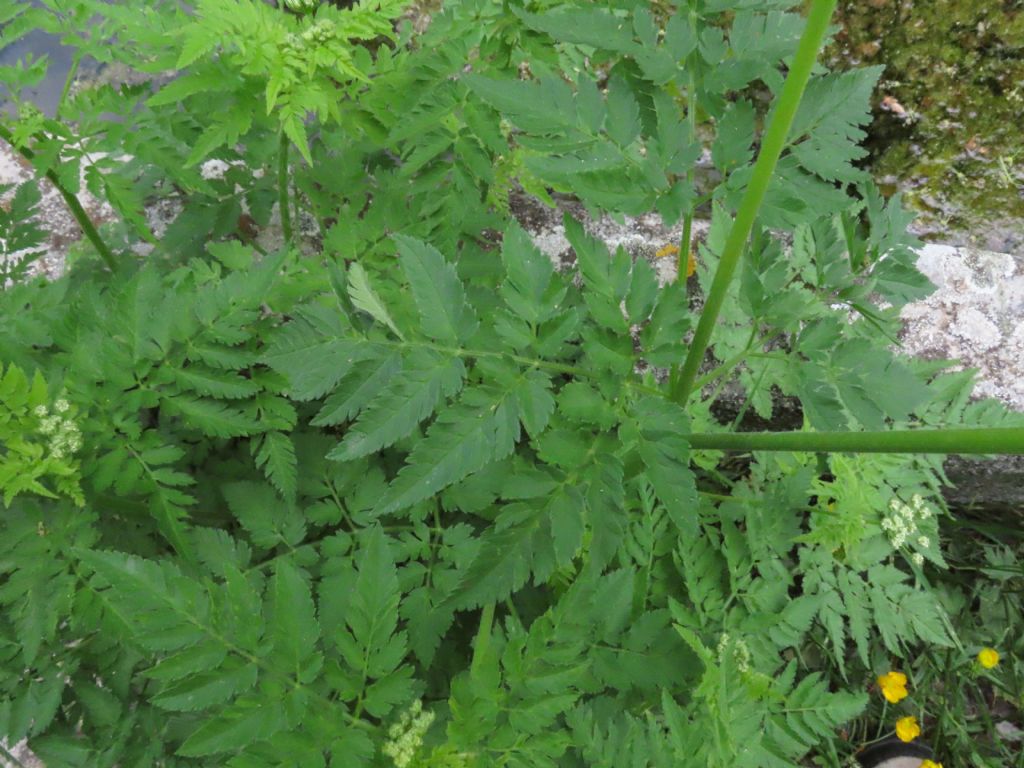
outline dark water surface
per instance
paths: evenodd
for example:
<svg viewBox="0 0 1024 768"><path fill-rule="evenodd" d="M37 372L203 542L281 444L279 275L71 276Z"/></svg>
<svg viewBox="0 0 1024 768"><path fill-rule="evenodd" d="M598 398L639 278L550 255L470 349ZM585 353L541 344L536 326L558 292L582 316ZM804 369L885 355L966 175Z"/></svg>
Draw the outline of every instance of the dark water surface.
<svg viewBox="0 0 1024 768"><path fill-rule="evenodd" d="M64 84L73 64L75 49L61 44L60 37L35 29L11 44L3 45L3 29L0 29L0 66L12 66L30 56L36 59L46 57L49 64L46 76L37 86L22 90L22 97L30 100L49 116L53 116L60 99ZM97 77L103 66L91 59L83 59L79 68L78 77L84 78ZM10 96L5 87L0 84L0 109L8 110ZM6 0L22 5L28 0ZM40 7L38 0L31 0L28 4Z"/></svg>
<svg viewBox="0 0 1024 768"><path fill-rule="evenodd" d="M30 33L23 38L0 50L0 66L10 66L29 55L40 57L46 55L50 63L46 78L36 87L26 89L22 92L24 97L30 99L47 114L52 116L58 103L65 79L72 65L74 50L61 45L58 37L37 30ZM9 96L0 85L0 97L6 107Z"/></svg>

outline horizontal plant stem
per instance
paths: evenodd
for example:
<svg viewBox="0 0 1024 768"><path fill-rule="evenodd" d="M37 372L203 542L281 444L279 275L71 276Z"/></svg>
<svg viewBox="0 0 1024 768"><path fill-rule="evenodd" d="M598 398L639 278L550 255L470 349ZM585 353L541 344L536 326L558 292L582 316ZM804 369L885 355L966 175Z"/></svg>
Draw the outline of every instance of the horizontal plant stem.
<svg viewBox="0 0 1024 768"><path fill-rule="evenodd" d="M93 246L111 271L116 271L117 263L113 253L101 237L75 194L69 191L63 184L53 169L44 171L45 176L58 191L61 195L83 233ZM27 147L17 147L12 135L6 127L0 125L0 137L18 151L27 160L34 163L35 153Z"/></svg>
<svg viewBox="0 0 1024 768"><path fill-rule="evenodd" d="M770 432L690 434L686 439L693 449L739 451L847 452L866 453L975 454L1024 454L1024 427L1011 428L925 429L872 432Z"/></svg>
<svg viewBox="0 0 1024 768"><path fill-rule="evenodd" d="M688 399L737 266L771 180L778 160L785 146L788 134L828 28L837 0L813 0L806 26L770 122L763 136L761 147L748 185L724 245L718 266L685 361L673 372L670 393L671 399L683 405Z"/></svg>

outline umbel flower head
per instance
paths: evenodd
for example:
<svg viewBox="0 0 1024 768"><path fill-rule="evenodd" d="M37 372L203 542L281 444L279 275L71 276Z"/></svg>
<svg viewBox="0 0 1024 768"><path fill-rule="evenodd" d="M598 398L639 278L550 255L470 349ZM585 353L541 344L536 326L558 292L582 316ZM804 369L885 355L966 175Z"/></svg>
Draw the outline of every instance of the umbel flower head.
<svg viewBox="0 0 1024 768"><path fill-rule="evenodd" d="M423 742L424 737L435 717L435 713L423 710L421 700L416 700L408 710L402 713L397 722L392 725L388 732L388 739L382 747L382 753L391 758L396 768L408 768L412 763Z"/></svg>
<svg viewBox="0 0 1024 768"><path fill-rule="evenodd" d="M897 735L902 742L911 742L921 734L921 729L915 716L908 716L899 719L896 723L895 729Z"/></svg>
<svg viewBox="0 0 1024 768"><path fill-rule="evenodd" d="M888 702L895 704L907 697L908 693L906 686L907 682L907 678L905 674L897 671L891 671L877 678L877 683L883 695Z"/></svg>
<svg viewBox="0 0 1024 768"><path fill-rule="evenodd" d="M51 414L46 405L39 405L32 411L39 421L37 429L39 433L48 439L48 446L52 457L59 460L74 454L82 448L82 435L74 419L66 415L72 407L66 399L57 399L53 407L55 411Z"/></svg>
<svg viewBox="0 0 1024 768"><path fill-rule="evenodd" d="M999 652L990 647L983 647L977 656L977 661L984 669L991 669L998 665L1000 658Z"/></svg>
<svg viewBox="0 0 1024 768"><path fill-rule="evenodd" d="M909 538L918 533L917 522L926 520L931 517L932 512L919 494L914 494L910 504L906 504L898 498L893 498L890 502L889 506L891 514L883 518L880 525L888 535L894 548L898 549L902 548ZM926 549L930 547L930 540L924 536L919 536L917 545Z"/></svg>

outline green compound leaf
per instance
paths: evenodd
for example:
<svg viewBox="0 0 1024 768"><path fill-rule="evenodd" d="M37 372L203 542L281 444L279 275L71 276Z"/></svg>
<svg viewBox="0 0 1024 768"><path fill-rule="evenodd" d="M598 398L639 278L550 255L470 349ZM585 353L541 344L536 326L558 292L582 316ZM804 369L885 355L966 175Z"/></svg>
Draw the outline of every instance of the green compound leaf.
<svg viewBox="0 0 1024 768"><path fill-rule="evenodd" d="M267 478L282 495L286 499L290 500L294 499L297 488L298 469L295 448L291 438L287 434L280 432L268 432L264 436L256 456L256 466L262 468Z"/></svg>
<svg viewBox="0 0 1024 768"><path fill-rule="evenodd" d="M664 505L679 531L690 538L699 535L698 514L698 500L694 474L689 467L689 447L686 436L689 429L687 415L682 408L668 401L654 398L645 398L637 404L636 413L639 430L638 450L645 467L646 474L658 497Z"/></svg>
<svg viewBox="0 0 1024 768"><path fill-rule="evenodd" d="M444 398L451 397L460 390L466 373L464 365L460 359L427 350L415 350L403 361L403 369L391 379L386 388L366 406L341 443L327 455L331 459L349 461L368 455L392 444L411 433L415 426L431 415Z"/></svg>
<svg viewBox="0 0 1024 768"><path fill-rule="evenodd" d="M183 417L189 426L200 431L207 436L221 438L228 438L249 435L262 431L261 425L243 412L215 400L186 398L183 394L164 402L164 407L170 411Z"/></svg>
<svg viewBox="0 0 1024 768"><path fill-rule="evenodd" d="M399 587L397 571L387 538L378 526L366 532L356 560L357 573L345 615L345 627L333 638L348 668L346 688L341 692L345 698L357 697L367 711L376 717L383 717L399 702L405 700L411 690L412 668L402 663L407 652L406 632L398 630L399 608L402 593Z"/></svg>
<svg viewBox="0 0 1024 768"><path fill-rule="evenodd" d="M475 331L477 324L472 308L467 304L462 285L454 268L435 248L412 238L396 235L392 237L399 246L399 260L409 282L420 315L422 331L429 337L438 341L454 344L466 341Z"/></svg>
<svg viewBox="0 0 1024 768"><path fill-rule="evenodd" d="M310 400L321 397L331 391L356 363L373 353L363 339L351 337L341 312L319 305L308 305L295 311L297 318L275 334L263 359L266 364L288 377L291 384L290 395L297 400Z"/></svg>
<svg viewBox="0 0 1024 768"><path fill-rule="evenodd" d="M426 437L416 445L403 468L374 510L375 516L399 511L427 498L489 464L510 454L520 435L517 403L509 391L494 387L479 387L466 390L458 404L442 412L428 431Z"/></svg>
<svg viewBox="0 0 1024 768"><path fill-rule="evenodd" d="M269 638L273 644L272 660L276 668L287 670L296 679L306 682L311 664L320 660L317 652L320 628L316 618L315 606L308 583L295 566L286 559L277 560L274 575L269 585L270 605L270 627Z"/></svg>

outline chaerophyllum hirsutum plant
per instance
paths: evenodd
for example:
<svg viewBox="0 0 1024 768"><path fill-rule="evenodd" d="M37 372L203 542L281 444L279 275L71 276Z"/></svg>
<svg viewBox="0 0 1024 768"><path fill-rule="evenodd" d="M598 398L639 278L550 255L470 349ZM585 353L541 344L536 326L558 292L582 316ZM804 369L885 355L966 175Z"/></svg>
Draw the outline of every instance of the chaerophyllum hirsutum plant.
<svg viewBox="0 0 1024 768"><path fill-rule="evenodd" d="M2 73L15 98L0 135L63 194L86 235L61 279L21 280L0 292L0 605L0 734L57 766L730 766L838 765L864 743L854 728L872 680L923 646L964 650L929 581L942 568L943 454L1024 453L1022 420L989 401L972 401L973 372L899 356L899 308L928 292L898 198L885 201L857 165L876 69L830 74L816 65L835 0L813 0L805 17L787 0L600 1L472 0L445 3L425 31L415 31L399 4L209 0L129 6L49 0L3 10L7 39L36 27L59 33L85 58L112 59L145 76L139 85L67 86L57 115L44 115L16 95L46 69L29 61ZM693 258L697 277L664 280L648 260L608 247L569 214L563 223L574 265L559 270L515 219L517 195L554 203L570 194L594 214L658 214L681 233L678 275ZM799 399L801 424L786 432L748 432L751 417L771 422L782 394ZM81 174L121 219L96 227L77 197ZM285 244L267 252L238 221L243 214L260 227L279 222ZM144 214L159 203L176 203L181 213L159 237ZM742 401L726 418L716 405L730 384ZM696 238L695 216L711 214L707 238ZM200 165L212 159L230 170L211 178Z"/></svg>

